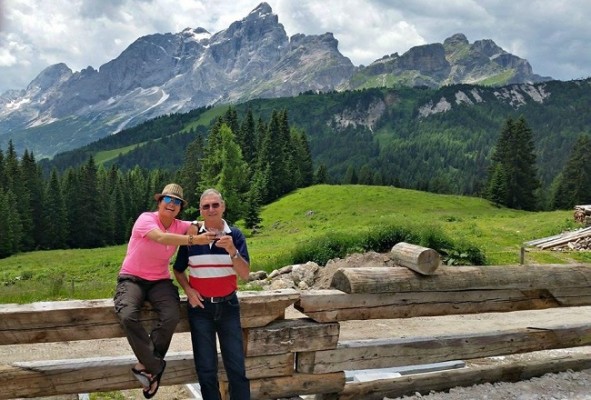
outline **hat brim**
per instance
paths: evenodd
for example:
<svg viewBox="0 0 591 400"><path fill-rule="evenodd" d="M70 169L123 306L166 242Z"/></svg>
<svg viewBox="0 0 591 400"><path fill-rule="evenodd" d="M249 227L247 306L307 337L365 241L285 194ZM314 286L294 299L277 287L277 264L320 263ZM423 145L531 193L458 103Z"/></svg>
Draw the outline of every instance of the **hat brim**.
<svg viewBox="0 0 591 400"><path fill-rule="evenodd" d="M167 196L181 200L183 204L183 206L185 206L187 205L187 201L176 195L172 194L168 194L156 193L155 195L154 193L154 198L156 201L160 201L161 198L165 196Z"/></svg>

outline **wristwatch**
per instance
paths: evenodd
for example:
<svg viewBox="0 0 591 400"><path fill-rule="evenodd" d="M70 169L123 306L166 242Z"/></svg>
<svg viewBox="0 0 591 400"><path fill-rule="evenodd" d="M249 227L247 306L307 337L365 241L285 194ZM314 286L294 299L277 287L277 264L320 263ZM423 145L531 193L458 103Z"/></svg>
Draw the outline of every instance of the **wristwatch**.
<svg viewBox="0 0 591 400"><path fill-rule="evenodd" d="M230 257L233 259L238 259L240 256L240 254L238 250L237 250L235 254L232 256Z"/></svg>

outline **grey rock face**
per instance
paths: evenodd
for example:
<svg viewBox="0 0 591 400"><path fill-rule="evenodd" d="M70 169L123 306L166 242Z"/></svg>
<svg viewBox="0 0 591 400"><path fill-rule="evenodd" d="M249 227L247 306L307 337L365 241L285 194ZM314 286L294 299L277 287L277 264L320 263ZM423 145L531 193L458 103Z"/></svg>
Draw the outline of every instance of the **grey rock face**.
<svg viewBox="0 0 591 400"><path fill-rule="evenodd" d="M350 60L338 51L338 42L330 32L320 35L295 34L290 39L267 3L261 3L243 19L212 35L203 28L188 28L179 33L154 34L140 37L119 55L96 70L90 67L74 73L64 64L56 64L45 69L23 91L10 91L0 95L0 148L5 148L8 140L12 140L18 153L27 148L40 158L77 147L160 115L187 111L203 106L261 98L292 96L308 91L326 91L375 86L378 77L393 78L404 84L437 87L443 84L462 82L477 82L509 70L514 71L509 82L535 82L542 78L534 75L528 62L505 52L490 40L478 41L471 45L463 34L453 35L442 43L414 47L401 56L394 54L378 60L367 67L355 67ZM60 140L42 134L59 131Z"/></svg>

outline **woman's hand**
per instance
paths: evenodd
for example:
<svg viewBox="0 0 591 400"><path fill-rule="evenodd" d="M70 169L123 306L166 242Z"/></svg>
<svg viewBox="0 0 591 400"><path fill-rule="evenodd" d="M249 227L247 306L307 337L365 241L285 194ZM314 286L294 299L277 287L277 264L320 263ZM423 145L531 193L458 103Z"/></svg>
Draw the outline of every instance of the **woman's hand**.
<svg viewBox="0 0 591 400"><path fill-rule="evenodd" d="M206 231L202 233L193 237L193 244L202 245L206 245L211 243L215 238L215 233L209 232L210 231Z"/></svg>

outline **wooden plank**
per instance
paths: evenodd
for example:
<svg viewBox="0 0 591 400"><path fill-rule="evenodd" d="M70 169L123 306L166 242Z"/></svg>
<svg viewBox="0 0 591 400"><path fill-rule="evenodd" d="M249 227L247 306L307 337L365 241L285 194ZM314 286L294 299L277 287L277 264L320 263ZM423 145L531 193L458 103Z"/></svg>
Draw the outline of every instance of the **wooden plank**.
<svg viewBox="0 0 591 400"><path fill-rule="evenodd" d="M265 327L259 328L253 328L245 330L245 336L246 356L252 356L287 353L289 352L310 351L336 348L339 336L339 323L333 323L321 324L309 319L303 318L301 319L295 319L275 321Z"/></svg>
<svg viewBox="0 0 591 400"><path fill-rule="evenodd" d="M297 373L289 377L281 377L273 379L258 379L250 381L251 393L252 400L287 398L295 397L300 395L330 393L342 391L345 385L345 376L344 372L338 372L327 374L301 374Z"/></svg>
<svg viewBox="0 0 591 400"><path fill-rule="evenodd" d="M430 275L439 267L441 260L439 253L433 249L404 242L399 242L391 249L390 256L393 261L398 265L403 266L423 275Z"/></svg>
<svg viewBox="0 0 591 400"><path fill-rule="evenodd" d="M346 384L343 392L317 396L316 400L381 400L385 397L396 398L417 393L427 394L433 391L446 391L454 387L461 386L467 387L477 384L500 382L515 382L529 379L549 373L556 373L569 370L578 371L591 368L591 357L587 355L551 356L543 360L518 361L505 365L490 365L435 372L424 374L408 375L400 377L359 383L355 382Z"/></svg>
<svg viewBox="0 0 591 400"><path fill-rule="evenodd" d="M277 290L257 291L244 291L238 292L240 301L241 315L241 323L243 328L259 327L264 326L273 321L284 317L286 309L299 299L299 292L293 289L281 289Z"/></svg>
<svg viewBox="0 0 591 400"><path fill-rule="evenodd" d="M560 325L503 330L455 335L448 335L432 337L420 337L396 339L382 339L341 342L336 349L312 352L303 352L298 354L296 371L304 373L325 373L348 370L382 368L465 359L470 359L551 349L581 346L591 344L591 322L568 326Z"/></svg>
<svg viewBox="0 0 591 400"><path fill-rule="evenodd" d="M12 363L12 365L0 365L0 399L7 399L25 397L49 396L73 393L85 393L140 388L141 386L131 373L130 368L137 362L135 357L125 356L123 357L110 357ZM291 376L294 372L294 353L246 358L247 376L252 379L267 379L280 376ZM192 352L172 353L167 356L167 368L163 376L161 385L174 385L186 383L194 383L198 381L194 367ZM226 376L220 356L219 360L221 380Z"/></svg>
<svg viewBox="0 0 591 400"><path fill-rule="evenodd" d="M123 337L124 333L120 326L111 298L99 300L84 300L53 302L40 302L20 305L14 304L3 305L0 309L0 345L13 344L38 343ZM239 292L241 308L241 321L244 328L263 326L276 319L284 317L285 309L296 301L299 297L299 293L291 288L282 290L253 292ZM181 322L177 325L176 332L189 332L189 326L187 320L186 301L181 301ZM157 319L148 304L142 314L142 320L147 326L152 324Z"/></svg>
<svg viewBox="0 0 591 400"><path fill-rule="evenodd" d="M333 275L332 288L348 293L393 293L408 292L474 290L483 289L514 289L527 290L561 288L585 288L591 280L591 264L570 264L568 265L526 265L490 266L442 266L429 276L421 276L405 268L394 267L350 268L341 268Z"/></svg>
<svg viewBox="0 0 591 400"><path fill-rule="evenodd" d="M437 292L414 292L369 294L361 293L349 294L333 289L304 291L294 306L299 311L316 321L324 323L353 320L407 318L411 317L482 313L487 312L507 312L523 310L535 310L559 307L591 305L591 287L584 288L559 288L547 290L519 290L515 289L505 290L472 290Z"/></svg>

